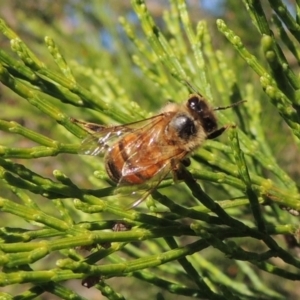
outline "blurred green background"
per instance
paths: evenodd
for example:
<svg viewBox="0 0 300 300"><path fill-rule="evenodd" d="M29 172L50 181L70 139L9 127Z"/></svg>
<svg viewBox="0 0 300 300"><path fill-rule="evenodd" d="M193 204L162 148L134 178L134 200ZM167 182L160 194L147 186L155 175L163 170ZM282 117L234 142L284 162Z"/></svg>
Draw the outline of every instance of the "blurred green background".
<svg viewBox="0 0 300 300"><path fill-rule="evenodd" d="M160 77L156 68L149 63L147 50L148 44L136 14L133 10L130 1L44 1L0 0L0 16L50 70L60 71L48 51L44 41L45 35L53 38L71 69L78 83L93 94L97 103L97 98L113 104L130 120L142 119L156 112L170 99L180 102L186 99L188 91L172 74L171 70L164 69L165 77ZM226 98L231 101L248 100L247 106L256 105L248 95L260 103L257 116L268 146L279 166L298 184L300 176L300 160L299 149L291 131L263 91L258 75L249 68L231 45L217 29L216 18L222 18L242 40L246 47L264 67L268 68L261 46L261 37L252 23L243 1L225 0L208 1L187 1L188 12L194 28L200 20L206 21L213 48L218 52L220 69L229 67L236 80L235 89L228 82L228 90L221 89L215 79L209 56L205 57L208 79L211 86L211 95L216 106L227 105ZM0 83L0 119L17 122L23 126L57 141L77 144L80 140L5 86ZM30 160L19 158L14 161L45 177L55 180L53 170L61 170L80 188L90 189L105 186L91 175L96 168L103 172L103 164L96 158L84 158L65 153L54 157L46 157ZM132 277L116 277L106 281L128 299L189 299L184 296L175 296L163 289ZM114 124L121 121L102 111L80 106L77 107L51 97L52 104L68 116L92 122ZM246 266L235 263L217 250L209 248L200 253L207 259L234 281L247 285ZM299 299L300 293L297 282L283 280L254 268L256 274L269 289L278 293L274 299ZM176 49L178 41L172 34L172 29L165 25L166 11L170 9L170 1L146 1L147 7L156 24L167 39L174 42L174 51L182 54L180 49ZM31 148L37 144L24 137L0 130L1 146ZM105 299L97 289L85 289L78 280L66 282L66 286L87 299ZM231 121L247 129L246 133L250 138L255 139L255 129L244 120L247 110L241 107L242 113L226 112ZM121 16L132 25L135 37L144 43L145 51L144 57L137 51L137 47L128 37L119 21ZM13 215L1 212L0 226L21 227L30 228L28 222ZM206 192L214 199L220 200L228 197L227 190L209 182L201 182ZM98 221L98 214L89 215L76 211L69 200L66 205L75 221ZM138 243L134 244L135 250L128 250L131 254L139 249L155 254L157 249L167 248L163 242L154 242L150 240L147 248ZM60 217L56 206L49 204L49 200L34 194L35 201L51 215ZM193 203L190 192L180 185L164 192L172 198L175 194L187 198L187 203ZM265 245L248 239L241 242L245 249L255 252L263 252ZM295 73L299 73L299 63L283 44L282 48L290 66ZM174 272L165 278L193 287L185 275ZM7 286L2 291L16 295L27 290L29 285ZM0 35L0 48L17 58L16 54L12 52L10 42L4 35ZM52 257L36 262L36 269L43 269L49 265L53 269L56 257ZM20 202L10 189L2 185L0 196ZM267 1L260 1L267 17L271 19L274 12ZM295 1L284 1L292 14L296 15ZM259 169L258 173L274 180L274 176L268 169ZM61 299L50 293L44 293L37 299ZM202 94L206 92L206 86L201 86L201 75L195 81ZM179 240L182 245L190 243L194 238L182 236ZM168 265L164 265L158 272L163 279ZM285 248L285 239L279 236L278 243ZM188 44L187 36L183 35L182 44ZM189 56L192 50L189 44L185 49ZM250 218L249 212L245 209L244 219ZM231 212L239 218L241 213L234 210ZM211 267L203 263L203 272ZM149 73L145 73L142 66L148 67ZM228 139L225 135L221 141L226 143ZM195 160L203 163L203 156ZM123 257L131 256L124 250ZM243 296L239 299L256 299ZM222 58L226 60L222 67ZM298 223L292 219L291 224Z"/></svg>

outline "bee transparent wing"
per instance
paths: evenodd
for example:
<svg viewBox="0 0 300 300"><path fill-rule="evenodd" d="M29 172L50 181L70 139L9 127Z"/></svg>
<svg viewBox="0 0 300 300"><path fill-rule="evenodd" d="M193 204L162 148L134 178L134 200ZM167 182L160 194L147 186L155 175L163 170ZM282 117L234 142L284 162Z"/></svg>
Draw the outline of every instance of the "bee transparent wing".
<svg viewBox="0 0 300 300"><path fill-rule="evenodd" d="M99 124L80 121L76 119L72 119L73 122L78 124L84 128L89 134L84 140L83 138L80 148L78 152L82 154L95 156L103 154L110 149L111 145L115 143L119 139L126 134L140 130L147 130L161 120L163 114L159 114L149 118L135 122L122 125L110 126L104 126Z"/></svg>
<svg viewBox="0 0 300 300"><path fill-rule="evenodd" d="M134 185L131 194L127 194L133 201L132 207L136 207L148 197L155 188L157 188L162 181L167 178L171 171L173 171L180 161L185 157L186 153L182 150L177 148L172 145L168 145L161 136L164 130L164 127L159 126L150 128L147 132L140 136L135 140L131 142L131 145L126 145L132 148L123 149L123 151L129 151L131 154L124 163L122 170L122 174L116 190L117 193L122 193L122 187L127 183L127 178L138 175L138 176L146 178L145 182L139 185ZM154 146L158 151L152 150ZM127 156L126 152L123 156Z"/></svg>
<svg viewBox="0 0 300 300"><path fill-rule="evenodd" d="M161 146L160 153L156 156L149 154L145 160L145 157L141 158L140 153L134 153L124 164L122 170L122 176L120 179L119 184L122 185L124 180L121 179L137 174L142 177L147 177L150 173L152 178L147 178L144 180L148 182L153 180L158 181L163 177L165 178L164 172L166 168L169 168L168 172L176 168L180 161L186 156L186 152L180 149L177 149L172 146ZM126 182L125 178L124 182Z"/></svg>
<svg viewBox="0 0 300 300"><path fill-rule="evenodd" d="M129 197L132 201L131 205L127 208L132 208L137 206L143 202L160 184L164 179L168 178L171 172L175 171L178 166L179 162L185 157L186 153L179 150L175 152L173 147L167 146L162 149L160 157L152 163L142 165L138 165L139 162L137 157L137 167L133 170L129 167L127 163L124 165L123 170L124 176L130 176L131 174L135 174L135 172L143 172L147 173L149 168L149 170L153 168L153 164L159 164L160 166L150 179L143 183L144 184L132 186L131 193L127 193L127 197ZM122 191L123 183L121 178L115 191L117 193L123 193ZM132 158L133 160L135 155L134 154Z"/></svg>
<svg viewBox="0 0 300 300"><path fill-rule="evenodd" d="M164 179L168 177L172 168L171 166L171 162L169 161L165 161L165 163L160 169L158 173L152 179L147 182L147 187L144 188L144 190L138 189L132 193L132 196L133 200L131 205L129 206L133 208L136 207L140 204L151 194L153 190L157 188Z"/></svg>
<svg viewBox="0 0 300 300"><path fill-rule="evenodd" d="M127 199L129 198L131 202L130 203L129 205L126 204L127 209L133 208L137 206L143 202L152 192L153 190L157 188L162 181L166 178L167 178L170 173L171 169L171 165L170 161L165 161L155 176L146 182L140 185L134 185L130 186L130 188L128 191L128 186L124 185L120 179L120 181L115 190L115 194L117 194L121 195Z"/></svg>
<svg viewBox="0 0 300 300"><path fill-rule="evenodd" d="M135 207L147 198L151 193L170 173L181 159L185 157L186 153L172 145L168 145L162 135L165 129L163 114L160 114L141 121L123 125L107 127L92 123L88 123L74 120L87 130L91 134L82 141L80 153L90 155L99 155L118 146L118 140L122 138L126 141L124 148L121 152L121 157L128 157L123 166L121 176L114 193L122 198L131 199L133 203L130 207ZM139 173L149 174L142 184L129 184L125 177L134 176Z"/></svg>
<svg viewBox="0 0 300 300"><path fill-rule="evenodd" d="M165 139L164 134L165 127L158 124L160 122L157 122L157 126L153 126L140 134L137 131L135 134L136 138L129 143L128 142L120 154L124 157L127 157L127 159L124 163L122 170L122 176L120 180L122 181L122 177L124 177L139 173L145 173L145 175L149 174L153 174L153 169L156 165L160 168L165 166L166 162L173 161L178 161L182 159L186 154L184 151L172 144L170 145Z"/></svg>
<svg viewBox="0 0 300 300"><path fill-rule="evenodd" d="M125 128L120 128L117 130L112 129L114 128L107 127L103 127L103 129L89 135L84 139L82 140L80 148L79 153L87 155L95 156L104 154L105 152L109 150L112 144L119 138L126 133L130 131L130 130L124 127Z"/></svg>

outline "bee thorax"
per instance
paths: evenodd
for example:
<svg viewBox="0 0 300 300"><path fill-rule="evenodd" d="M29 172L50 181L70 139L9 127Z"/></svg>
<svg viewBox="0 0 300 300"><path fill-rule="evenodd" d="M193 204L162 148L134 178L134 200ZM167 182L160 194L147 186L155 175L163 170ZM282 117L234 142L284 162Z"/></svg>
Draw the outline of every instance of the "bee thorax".
<svg viewBox="0 0 300 300"><path fill-rule="evenodd" d="M178 115L172 119L169 125L170 128L174 130L174 134L175 132L179 137L180 138L186 140L190 139L191 137L196 135L197 131L194 121L189 117L185 115Z"/></svg>

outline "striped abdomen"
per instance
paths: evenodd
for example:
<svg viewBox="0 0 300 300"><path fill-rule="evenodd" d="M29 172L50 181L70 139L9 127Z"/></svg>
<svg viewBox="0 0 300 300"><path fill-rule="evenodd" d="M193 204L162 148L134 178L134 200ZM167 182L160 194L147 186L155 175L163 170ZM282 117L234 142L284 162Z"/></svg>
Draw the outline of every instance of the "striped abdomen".
<svg viewBox="0 0 300 300"><path fill-rule="evenodd" d="M113 181L128 184L142 184L156 175L165 164L165 160L161 159L161 145L150 140L150 136L141 134L139 133L129 133L121 139L114 145L111 148L107 153L106 158L106 170L109 176Z"/></svg>

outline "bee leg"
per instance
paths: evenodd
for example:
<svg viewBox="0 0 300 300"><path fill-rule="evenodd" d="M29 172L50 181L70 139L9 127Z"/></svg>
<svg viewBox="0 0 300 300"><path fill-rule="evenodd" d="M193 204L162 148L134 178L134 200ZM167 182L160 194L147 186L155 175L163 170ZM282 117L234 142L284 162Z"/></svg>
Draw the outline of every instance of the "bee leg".
<svg viewBox="0 0 300 300"><path fill-rule="evenodd" d="M190 158L187 157L181 160L181 164L185 167L189 167L191 163L191 162Z"/></svg>
<svg viewBox="0 0 300 300"><path fill-rule="evenodd" d="M214 131L209 134L208 133L207 139L213 139L219 136L226 130L230 127L233 127L230 125L225 125L221 127Z"/></svg>
<svg viewBox="0 0 300 300"><path fill-rule="evenodd" d="M171 160L171 165L172 175L174 182L177 182L182 180L183 179L182 174L182 169L189 166L190 164L191 163L189 158L185 158L181 160L180 163L176 162L173 160Z"/></svg>

